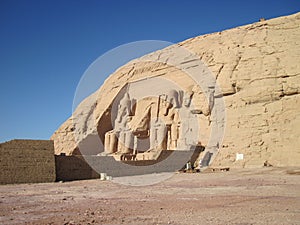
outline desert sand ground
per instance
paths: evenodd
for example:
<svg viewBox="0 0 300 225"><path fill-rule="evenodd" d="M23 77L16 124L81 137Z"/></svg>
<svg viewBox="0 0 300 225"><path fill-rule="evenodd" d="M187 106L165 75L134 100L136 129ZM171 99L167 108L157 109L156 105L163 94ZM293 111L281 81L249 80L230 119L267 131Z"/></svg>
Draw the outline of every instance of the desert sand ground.
<svg viewBox="0 0 300 225"><path fill-rule="evenodd" d="M26 184L6 185L0 186L1 193L0 206L0 224L223 224L237 224L241 225L260 224L300 224L300 168L262 168L260 169L252 169L232 170L228 172L223 172L188 174L176 174L167 180L150 186L126 186L111 181L89 180L60 183Z"/></svg>

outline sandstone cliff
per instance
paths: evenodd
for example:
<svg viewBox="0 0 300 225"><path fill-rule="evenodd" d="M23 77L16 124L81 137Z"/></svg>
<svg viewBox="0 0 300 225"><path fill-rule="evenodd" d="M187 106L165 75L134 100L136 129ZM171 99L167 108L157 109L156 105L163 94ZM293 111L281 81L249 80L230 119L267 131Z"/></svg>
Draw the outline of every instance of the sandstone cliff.
<svg viewBox="0 0 300 225"><path fill-rule="evenodd" d="M299 112L300 104L300 13L292 15L268 20L216 33L201 36L189 39L178 44L197 55L207 66L216 79L222 91L226 107L225 133L223 143L219 148L219 152L213 163L213 166L248 167L262 166L266 161L275 166L300 166L300 116ZM132 61L119 69L109 77L98 91L89 97L79 106L74 114L50 137L54 141L56 154L65 153L69 155L78 153L78 148L88 140L99 136L103 138L104 133L110 129L110 125L105 122L108 118L108 110L111 106L112 101L126 84L147 77L162 76L166 77L171 76L176 78L176 82L185 88L190 84L177 68L161 63L153 63ZM172 58L170 49L168 48L143 57L156 58L165 57L165 61ZM203 131L210 133L210 116L202 116L202 123ZM188 58L186 61L173 62L179 65L186 65L188 69L190 62ZM244 159L236 161L236 153L244 154ZM207 144L204 136L203 145ZM200 99L196 102L201 103ZM75 136L74 131L78 132Z"/></svg>

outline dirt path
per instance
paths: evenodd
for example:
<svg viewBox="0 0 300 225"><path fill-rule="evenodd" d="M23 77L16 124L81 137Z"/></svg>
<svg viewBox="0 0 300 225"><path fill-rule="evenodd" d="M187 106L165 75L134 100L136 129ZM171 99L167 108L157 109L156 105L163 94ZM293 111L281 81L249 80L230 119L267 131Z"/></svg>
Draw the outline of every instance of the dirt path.
<svg viewBox="0 0 300 225"><path fill-rule="evenodd" d="M109 181L91 180L60 183L32 184L6 185L0 186L1 193L0 204L0 224L223 224L237 224L241 225L260 224L300 224L300 181L299 170L285 169L263 168L265 169L246 170L212 173L186 174L177 174L165 181L151 186L125 186Z"/></svg>

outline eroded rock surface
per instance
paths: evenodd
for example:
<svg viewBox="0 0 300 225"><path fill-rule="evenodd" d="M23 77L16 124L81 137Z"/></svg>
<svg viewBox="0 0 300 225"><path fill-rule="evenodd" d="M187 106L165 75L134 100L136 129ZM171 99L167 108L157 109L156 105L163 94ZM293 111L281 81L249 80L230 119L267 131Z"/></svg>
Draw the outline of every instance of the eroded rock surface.
<svg viewBox="0 0 300 225"><path fill-rule="evenodd" d="M193 81L183 73L198 69L193 60L196 55L208 68L220 87L226 107L226 120L216 121L215 115L219 112L203 112L199 118L199 122L201 129L201 144L205 146L209 145L209 136L212 131L212 124L217 123L219 127L225 127L224 140L220 144L218 154L214 161L212 166L249 167L262 167L265 161L274 166L295 166L300 164L300 94L300 13L292 15L268 20L216 33L201 36L189 39L178 44L134 60L119 69L109 77L98 91L83 101L72 116L50 138L55 141L55 154L65 153L68 155L79 154L80 145L85 145L85 140L98 139L104 140L104 134L112 128L109 110L112 106L113 100L117 98L119 92L128 84L145 78L160 77L173 80L183 89L187 89ZM204 89L195 95L194 105L196 109L202 110L207 109L207 100L203 99ZM173 51L176 46L180 46L192 53L192 56L178 57ZM236 153L245 155L242 160L236 160ZM99 146L92 154L97 154L103 146ZM217 91L213 97L217 98L222 94Z"/></svg>

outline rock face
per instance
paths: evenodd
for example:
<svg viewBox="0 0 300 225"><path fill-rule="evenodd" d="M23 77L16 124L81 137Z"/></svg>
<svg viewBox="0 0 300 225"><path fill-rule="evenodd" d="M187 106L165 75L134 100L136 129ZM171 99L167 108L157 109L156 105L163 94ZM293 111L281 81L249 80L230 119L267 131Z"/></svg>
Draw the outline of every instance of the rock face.
<svg viewBox="0 0 300 225"><path fill-rule="evenodd" d="M220 109L217 109L218 101L211 112L205 110L209 102L205 96L206 90L196 92L194 101L195 109L204 111L198 118L201 130L200 140L202 145L206 147L211 145L208 136L218 130L225 128L223 142L218 142L218 153L213 162L213 167L262 167L266 161L273 166L300 166L300 94L300 13L292 15L264 21L212 34L192 38L182 42L177 45L193 53L193 56L177 57L174 46L155 52L133 61L120 68L109 77L101 88L82 102L71 117L55 132L51 138L54 142L56 154L64 153L68 155L80 154L79 150L81 146L94 145L89 147L90 151L85 154L96 154L102 151L101 140L103 141L105 133L112 129L110 113L114 99L118 98L118 94L128 85L146 78L160 77L172 80L184 90L188 89L192 82L184 73L200 67L194 63L195 56L204 63L216 80L221 90L215 91L214 98L219 99L222 91L225 106L226 118L220 118Z"/></svg>

